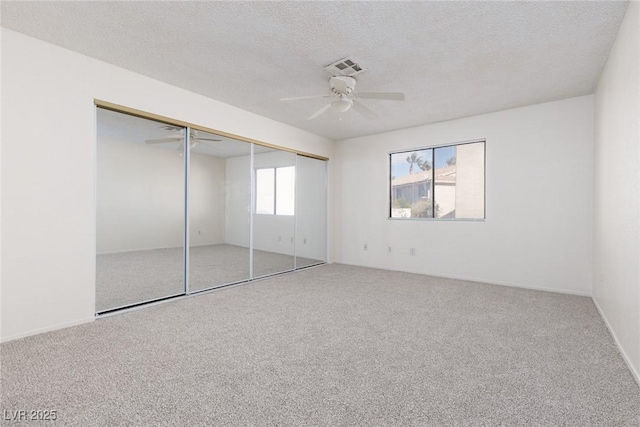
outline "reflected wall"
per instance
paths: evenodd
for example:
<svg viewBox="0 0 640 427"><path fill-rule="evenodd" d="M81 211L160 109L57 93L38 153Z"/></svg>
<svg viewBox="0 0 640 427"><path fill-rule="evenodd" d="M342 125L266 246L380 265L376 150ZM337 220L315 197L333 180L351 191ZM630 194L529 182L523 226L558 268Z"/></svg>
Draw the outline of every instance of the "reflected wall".
<svg viewBox="0 0 640 427"><path fill-rule="evenodd" d="M297 155L296 164L296 249L296 268L301 268L326 262L326 250L327 220L326 216L327 210L326 187L326 162L301 155Z"/></svg>
<svg viewBox="0 0 640 427"><path fill-rule="evenodd" d="M164 129L165 124L102 109L97 109L97 124L96 277L96 311L100 312L184 293L184 169L184 128L172 128L170 132ZM173 140L160 144L149 142L158 137L166 137L172 135Z"/></svg>
<svg viewBox="0 0 640 427"><path fill-rule="evenodd" d="M326 162L279 149L246 142L223 136L98 108L97 169L97 245L96 312L103 312L174 296L203 291L326 262Z"/></svg>
<svg viewBox="0 0 640 427"><path fill-rule="evenodd" d="M220 286L250 280L249 230L250 226L249 219L251 187L251 171L248 163L237 159L249 159L251 154L251 144L218 136L200 131L192 143L189 173L189 266L188 291L193 292ZM227 233L227 229L232 229L238 232Z"/></svg>
<svg viewBox="0 0 640 427"><path fill-rule="evenodd" d="M296 154L275 149L254 146L253 166L255 183L253 225L253 249L252 253L253 267L252 273L255 278L292 270L295 268L295 220Z"/></svg>

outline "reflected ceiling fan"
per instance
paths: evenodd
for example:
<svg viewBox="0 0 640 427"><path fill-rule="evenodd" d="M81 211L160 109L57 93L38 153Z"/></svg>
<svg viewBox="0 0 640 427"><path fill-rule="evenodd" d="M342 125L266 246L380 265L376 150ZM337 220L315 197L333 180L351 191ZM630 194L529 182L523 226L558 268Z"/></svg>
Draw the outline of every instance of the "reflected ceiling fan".
<svg viewBox="0 0 640 427"><path fill-rule="evenodd" d="M311 115L307 120L311 120L316 118L331 108L339 112L345 112L352 108L366 117L371 118L377 117L376 113L360 102L360 99L369 99L399 101L404 101L405 97L403 92L373 92L369 91L363 92L359 92L355 91L356 81L352 76L339 76L334 76L329 79L329 85L332 93L329 95L322 95L282 98L281 101L292 101L306 99L325 98L329 98L330 102Z"/></svg>
<svg viewBox="0 0 640 427"><path fill-rule="evenodd" d="M179 150L184 152L185 129L186 128L169 125L167 125L160 128L164 130L171 131L173 134L165 138L149 139L144 142L147 144L154 144L171 143L180 142L178 149ZM217 142L221 142L221 139L206 138L198 136L198 131L194 129L190 129L190 148L192 149L199 144L205 145L215 150L219 150L221 149L208 143L208 141Z"/></svg>

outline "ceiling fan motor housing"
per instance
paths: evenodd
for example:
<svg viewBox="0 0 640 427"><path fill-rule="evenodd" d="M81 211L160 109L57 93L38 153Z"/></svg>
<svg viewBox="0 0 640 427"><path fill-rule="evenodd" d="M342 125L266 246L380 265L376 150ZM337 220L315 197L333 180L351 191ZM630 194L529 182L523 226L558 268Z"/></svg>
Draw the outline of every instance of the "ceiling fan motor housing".
<svg viewBox="0 0 640 427"><path fill-rule="evenodd" d="M349 95L355 89L356 81L353 77L345 76L334 76L329 79L330 86L333 93L340 95Z"/></svg>

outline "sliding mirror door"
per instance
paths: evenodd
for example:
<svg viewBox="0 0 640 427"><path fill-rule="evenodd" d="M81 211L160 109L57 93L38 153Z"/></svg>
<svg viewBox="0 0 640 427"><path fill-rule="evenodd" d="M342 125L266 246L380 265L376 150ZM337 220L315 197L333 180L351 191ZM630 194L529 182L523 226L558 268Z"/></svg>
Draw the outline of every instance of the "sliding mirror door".
<svg viewBox="0 0 640 427"><path fill-rule="evenodd" d="M302 268L326 262L326 162L324 161L304 156L298 155L296 161L296 243L295 247L296 253L296 268Z"/></svg>
<svg viewBox="0 0 640 427"><path fill-rule="evenodd" d="M184 248L185 129L146 119L97 108L97 162L96 275L96 313L177 295L184 294Z"/></svg>
<svg viewBox="0 0 640 427"><path fill-rule="evenodd" d="M189 293L224 285L249 280L251 189L251 144L200 131L192 131L189 186Z"/></svg>
<svg viewBox="0 0 640 427"><path fill-rule="evenodd" d="M260 277L295 269L294 257L295 237L295 197L296 155L285 151L254 145L253 167L254 175L253 249L252 255L253 265L253 278Z"/></svg>
<svg viewBox="0 0 640 427"><path fill-rule="evenodd" d="M323 263L326 259L326 162L288 151L142 117L145 113L132 111L128 114L113 111L106 105L97 109L96 284L96 314L246 281Z"/></svg>

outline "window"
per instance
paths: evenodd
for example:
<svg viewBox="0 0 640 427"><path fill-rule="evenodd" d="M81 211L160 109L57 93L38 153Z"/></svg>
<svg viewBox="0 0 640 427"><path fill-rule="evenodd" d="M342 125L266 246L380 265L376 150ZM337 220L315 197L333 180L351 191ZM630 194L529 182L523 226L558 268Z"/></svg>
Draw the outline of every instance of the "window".
<svg viewBox="0 0 640 427"><path fill-rule="evenodd" d="M458 219L484 219L485 215L485 141L476 142L390 153L390 203L389 218L414 219L424 218L453 220Z"/></svg>
<svg viewBox="0 0 640 427"><path fill-rule="evenodd" d="M275 168L256 169L256 214L275 214Z"/></svg>
<svg viewBox="0 0 640 427"><path fill-rule="evenodd" d="M281 215L294 215L295 211L295 166L286 166L288 167L266 168L256 169L256 214Z"/></svg>

